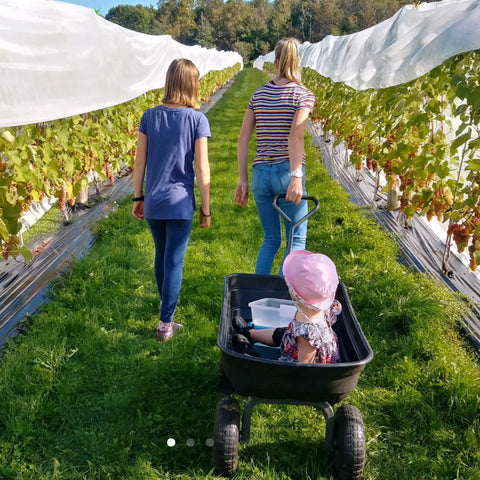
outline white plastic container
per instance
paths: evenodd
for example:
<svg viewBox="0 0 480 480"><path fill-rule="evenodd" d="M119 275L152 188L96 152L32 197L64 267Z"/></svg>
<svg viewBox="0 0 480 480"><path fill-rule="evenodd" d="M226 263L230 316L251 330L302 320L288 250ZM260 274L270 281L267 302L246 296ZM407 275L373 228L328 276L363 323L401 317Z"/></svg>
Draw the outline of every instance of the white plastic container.
<svg viewBox="0 0 480 480"><path fill-rule="evenodd" d="M251 302L248 304L251 309L252 315L252 321L256 328L269 328L286 327L294 317L296 308L293 302L289 300L274 298L264 298Z"/></svg>

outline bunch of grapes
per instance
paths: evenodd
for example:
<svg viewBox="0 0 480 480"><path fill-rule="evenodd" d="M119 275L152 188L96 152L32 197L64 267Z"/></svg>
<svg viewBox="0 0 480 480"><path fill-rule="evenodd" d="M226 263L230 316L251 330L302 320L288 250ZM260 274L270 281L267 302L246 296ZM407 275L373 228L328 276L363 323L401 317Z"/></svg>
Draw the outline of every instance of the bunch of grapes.
<svg viewBox="0 0 480 480"><path fill-rule="evenodd" d="M476 257L475 256L475 252L479 249L480 245L480 235L478 234L473 234L472 237L472 241L469 247L470 259L470 267L472 271L476 271L477 267Z"/></svg>
<svg viewBox="0 0 480 480"><path fill-rule="evenodd" d="M378 168L378 163L373 159L369 157L367 157L366 160L366 165L368 169L374 172L376 172Z"/></svg>
<svg viewBox="0 0 480 480"><path fill-rule="evenodd" d="M109 181L110 186L112 186L114 183L114 176L112 172L111 164L109 162L105 162L105 165L106 175Z"/></svg>
<svg viewBox="0 0 480 480"><path fill-rule="evenodd" d="M468 244L468 241L470 236L470 232L468 228L463 224L451 223L448 228L447 233L452 236L457 246L459 253L463 252Z"/></svg>
<svg viewBox="0 0 480 480"><path fill-rule="evenodd" d="M11 235L8 240L9 241L3 241L2 244L2 249L1 253L2 257L4 260L8 260L9 255L10 256L14 257L18 253L20 244L21 244L20 239L15 235Z"/></svg>
<svg viewBox="0 0 480 480"><path fill-rule="evenodd" d="M60 210L64 210L65 209L66 201L66 192L64 189L61 196L59 199L59 206Z"/></svg>

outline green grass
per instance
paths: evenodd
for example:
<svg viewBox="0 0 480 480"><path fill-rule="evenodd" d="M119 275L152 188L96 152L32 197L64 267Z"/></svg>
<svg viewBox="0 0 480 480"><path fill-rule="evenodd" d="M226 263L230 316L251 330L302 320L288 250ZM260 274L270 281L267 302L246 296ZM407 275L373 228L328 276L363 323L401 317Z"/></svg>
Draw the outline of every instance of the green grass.
<svg viewBox="0 0 480 480"><path fill-rule="evenodd" d="M29 322L28 333L9 343L0 360L0 476L1 480L214 479L208 439L212 438L215 406L221 396L217 384L219 351L216 345L225 274L252 271L262 235L252 198L246 210L232 203L237 180L236 139L250 93L266 79L258 70L243 70L230 89L208 114L213 134L210 144L212 171L212 228L205 230L194 228L187 254L178 318L186 330L165 345L154 340L159 303L153 276L153 246L146 223L132 218L128 199L97 228L97 240L91 252L66 271L51 287L51 301ZM477 358L456 330L464 308L462 300L430 280L401 266L399 247L362 208L354 206L337 183L330 180L316 149L307 142L307 189L320 198L321 208L309 222L308 249L327 253L336 263L342 280L347 286L353 307L376 356L361 374L359 384L344 401L358 406L364 418L367 443L366 479L480 480L480 378ZM252 420L251 442L240 447L240 464L235 479L294 480L331 479L333 454L323 446L325 426L322 414L310 407L256 406ZM169 438L177 440L174 447L166 446Z"/></svg>

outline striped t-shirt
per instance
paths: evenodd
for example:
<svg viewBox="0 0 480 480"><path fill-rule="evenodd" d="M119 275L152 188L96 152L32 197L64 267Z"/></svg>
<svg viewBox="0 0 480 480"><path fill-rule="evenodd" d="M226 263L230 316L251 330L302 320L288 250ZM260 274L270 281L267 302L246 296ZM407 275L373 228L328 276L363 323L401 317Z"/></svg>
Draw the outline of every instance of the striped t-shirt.
<svg viewBox="0 0 480 480"><path fill-rule="evenodd" d="M297 110L305 108L312 111L315 99L314 94L305 87L294 82L290 82L281 86L276 85L272 80L255 91L250 100L248 107L254 112L256 125L257 145L256 155L253 164L278 163L289 161L288 146L288 138L294 116Z"/></svg>

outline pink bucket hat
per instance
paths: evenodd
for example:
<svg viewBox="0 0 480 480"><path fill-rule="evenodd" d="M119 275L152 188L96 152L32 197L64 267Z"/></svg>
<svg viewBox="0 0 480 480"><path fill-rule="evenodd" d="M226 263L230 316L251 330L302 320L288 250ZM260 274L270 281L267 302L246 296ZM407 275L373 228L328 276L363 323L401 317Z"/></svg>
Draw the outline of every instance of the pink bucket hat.
<svg viewBox="0 0 480 480"><path fill-rule="evenodd" d="M339 281L335 265L329 257L323 254L317 254L304 250L298 250L289 254L285 259L283 266L283 274L288 287L302 300L309 306L321 310L325 310L332 306Z"/></svg>

